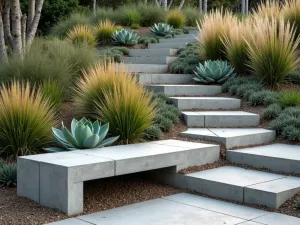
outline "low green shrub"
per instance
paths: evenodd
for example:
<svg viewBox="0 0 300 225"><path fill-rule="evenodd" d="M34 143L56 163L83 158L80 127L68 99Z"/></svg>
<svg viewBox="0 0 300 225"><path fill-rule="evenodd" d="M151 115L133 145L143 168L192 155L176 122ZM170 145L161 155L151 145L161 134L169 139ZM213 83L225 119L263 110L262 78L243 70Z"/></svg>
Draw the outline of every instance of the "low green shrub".
<svg viewBox="0 0 300 225"><path fill-rule="evenodd" d="M0 169L0 186L16 186L17 184L17 165L12 163L10 164L4 164Z"/></svg>
<svg viewBox="0 0 300 225"><path fill-rule="evenodd" d="M51 34L58 37L66 37L67 33L71 30L78 25L88 25L91 23L90 19L87 15L79 13L72 13L70 16L62 20L52 28Z"/></svg>
<svg viewBox="0 0 300 225"><path fill-rule="evenodd" d="M289 107L285 109L284 109L280 115L271 123L271 127L277 131L279 133L293 141L299 141L300 139L300 107Z"/></svg>
<svg viewBox="0 0 300 225"><path fill-rule="evenodd" d="M160 139L163 135L163 133L159 127L155 125L154 125L150 127L146 130L145 131L144 138L150 140L156 140Z"/></svg>
<svg viewBox="0 0 300 225"><path fill-rule="evenodd" d="M140 27L140 25L136 23L135 23L131 25L131 29L139 29Z"/></svg>
<svg viewBox="0 0 300 225"><path fill-rule="evenodd" d="M239 86L235 88L237 88L242 85L255 85L254 89L258 88L259 85L261 88L261 82L255 77L236 77L233 79L231 79L224 83L222 87L222 91L224 92L228 92L231 86L236 85L238 85ZM246 93L246 90L245 91Z"/></svg>
<svg viewBox="0 0 300 225"><path fill-rule="evenodd" d="M300 106L300 91L296 90L287 90L283 92L282 92L279 98L279 104L284 108L294 106Z"/></svg>
<svg viewBox="0 0 300 225"><path fill-rule="evenodd" d="M250 95L248 99L248 102L249 104L254 106L259 105L264 105L265 100L269 95L273 95L273 92L271 91L266 90L262 90L262 91L255 92Z"/></svg>
<svg viewBox="0 0 300 225"><path fill-rule="evenodd" d="M197 22L200 23L200 22L203 18L204 15L200 13L198 9L194 7L185 7L182 11L186 19L186 26L196 27L197 26Z"/></svg>
<svg viewBox="0 0 300 225"><path fill-rule="evenodd" d="M41 88L42 99L47 100L51 103L52 103L55 108L55 109L59 109L61 106L63 102L63 99L65 99L63 91L64 88L63 87L59 82L51 80L47 80L42 83Z"/></svg>
<svg viewBox="0 0 300 225"><path fill-rule="evenodd" d="M141 24L142 20L142 18L141 11L140 13L135 5L124 5L117 9L116 13L118 14L118 23L125 26L130 26L133 24Z"/></svg>
<svg viewBox="0 0 300 225"><path fill-rule="evenodd" d="M178 58L172 63L171 68L171 72L174 73L193 74L200 62L200 56L198 55L197 46L198 45L192 44L188 44L184 49L180 49Z"/></svg>
<svg viewBox="0 0 300 225"><path fill-rule="evenodd" d="M155 36L148 35L144 35L140 37L139 42L139 43L143 44L158 43L158 38L153 37Z"/></svg>
<svg viewBox="0 0 300 225"><path fill-rule="evenodd" d="M96 12L96 16L92 15L91 18L92 23L97 24L108 19L109 20L113 22L117 22L116 19L116 11L115 11L111 8L98 8Z"/></svg>
<svg viewBox="0 0 300 225"><path fill-rule="evenodd" d="M159 115L159 114L155 117L154 122L163 132L167 132L173 127L173 123L171 119L166 118L161 115Z"/></svg>
<svg viewBox="0 0 300 225"><path fill-rule="evenodd" d="M129 49L125 47L121 47L118 46L114 47L108 47L100 50L99 53L100 58L105 61L111 61L111 60L115 62L119 62L119 63L123 61L123 56L125 55L129 55Z"/></svg>
<svg viewBox="0 0 300 225"><path fill-rule="evenodd" d="M4 166L5 162L4 160L0 158L0 169Z"/></svg>
<svg viewBox="0 0 300 225"><path fill-rule="evenodd" d="M278 117L282 110L280 105L275 103L270 105L263 111L263 118L268 119L266 120L271 120L276 118L277 117Z"/></svg>
<svg viewBox="0 0 300 225"><path fill-rule="evenodd" d="M272 104L278 103L279 99L279 95L280 97L279 93L275 92L271 92L273 93L270 93L266 96L265 96L263 104L266 106L268 106Z"/></svg>
<svg viewBox="0 0 300 225"><path fill-rule="evenodd" d="M298 69L296 72L289 74L286 78L286 80L293 83L298 84L300 85L300 72Z"/></svg>
<svg viewBox="0 0 300 225"><path fill-rule="evenodd" d="M252 82L254 83L248 82L250 83L241 84L237 87L236 91L236 95L241 97L245 97L246 92L250 91L248 90L253 90L253 92L255 91L259 91L263 88L262 87L260 83Z"/></svg>
<svg viewBox="0 0 300 225"><path fill-rule="evenodd" d="M148 27L152 26L156 23L160 23L165 21L166 19L166 14L165 10L161 7L159 7L155 4L149 4L139 3L136 7L139 12L141 13L142 17L141 25Z"/></svg>

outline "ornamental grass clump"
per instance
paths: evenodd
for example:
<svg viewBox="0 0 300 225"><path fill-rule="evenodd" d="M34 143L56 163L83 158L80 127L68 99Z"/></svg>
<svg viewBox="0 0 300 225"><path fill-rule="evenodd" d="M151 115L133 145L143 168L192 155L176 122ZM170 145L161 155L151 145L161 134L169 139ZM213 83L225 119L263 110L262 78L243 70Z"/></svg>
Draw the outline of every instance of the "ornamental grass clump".
<svg viewBox="0 0 300 225"><path fill-rule="evenodd" d="M216 60L221 59L226 60L225 48L224 44L221 39L225 36L229 36L230 30L238 24L238 20L231 12L227 11L224 12L220 10L216 10L211 13L205 15L202 21L198 24L199 34L198 41L200 46L199 51L200 55L203 60Z"/></svg>
<svg viewBox="0 0 300 225"><path fill-rule="evenodd" d="M280 1L272 0L268 0L264 2L261 2L254 11L253 13L253 17L267 18L271 20L276 19L274 20L279 20L282 14L281 11L281 5Z"/></svg>
<svg viewBox="0 0 300 225"><path fill-rule="evenodd" d="M114 136L120 136L119 140L124 144L138 142L142 138L144 131L150 127L156 114L155 103L151 103L151 95L142 86L138 84L136 77L134 76L124 68L122 64L114 64L112 61L107 63L99 64L84 72L84 76L77 82L75 104L79 110L83 113L107 123L110 125L110 133Z"/></svg>
<svg viewBox="0 0 300 225"><path fill-rule="evenodd" d="M92 47L93 47L96 45L96 41L93 30L88 26L86 25L77 25L71 30L67 33L67 35L68 39L72 41L73 44L82 44L84 43Z"/></svg>
<svg viewBox="0 0 300 225"><path fill-rule="evenodd" d="M282 14L285 20L291 22L289 23L294 24L296 32L296 36L298 36L300 33L300 0L288 0L284 5L282 9Z"/></svg>
<svg viewBox="0 0 300 225"><path fill-rule="evenodd" d="M100 43L105 44L110 43L112 40L112 36L113 34L116 30L115 23L111 22L110 20L106 19L105 21L101 21L97 24L95 33L97 41Z"/></svg>
<svg viewBox="0 0 300 225"><path fill-rule="evenodd" d="M271 88L275 88L283 82L287 76L297 70L300 64L300 59L298 56L298 52L297 48L299 45L300 41L299 37L295 38L295 31L292 25L282 19L278 23L274 18L271 20L264 18L256 18L254 22L253 30L250 34L251 37L249 42L247 42L250 61L249 62L249 66L255 75L262 78L263 82Z"/></svg>
<svg viewBox="0 0 300 225"><path fill-rule="evenodd" d="M167 24L171 25L172 26L176 29L178 28L182 28L185 24L186 20L186 18L182 11L175 9L176 10L171 10L168 12L166 20Z"/></svg>
<svg viewBox="0 0 300 225"><path fill-rule="evenodd" d="M287 90L283 92L280 95L279 99L279 103L283 108L295 106L300 106L300 91L298 90Z"/></svg>
<svg viewBox="0 0 300 225"><path fill-rule="evenodd" d="M43 99L40 89L30 86L29 83L21 83L14 81L10 85L6 86L4 84L1 86L0 107L0 156L5 157L13 157L38 153L43 147L51 142L51 127L54 127L57 123L55 116L54 110L51 104L47 99Z"/></svg>
<svg viewBox="0 0 300 225"><path fill-rule="evenodd" d="M203 15L197 8L193 7L185 7L182 11L186 19L186 26L196 27L197 26L197 22L199 22L203 19Z"/></svg>
<svg viewBox="0 0 300 225"><path fill-rule="evenodd" d="M249 60L248 53L248 48L246 40L250 41L249 40L249 35L251 31L251 24L250 19L242 21L238 21L236 25L232 27L229 31L222 39L224 45L226 50L226 55L231 64L234 66L236 72L240 74L244 74L246 73L248 69L247 64Z"/></svg>

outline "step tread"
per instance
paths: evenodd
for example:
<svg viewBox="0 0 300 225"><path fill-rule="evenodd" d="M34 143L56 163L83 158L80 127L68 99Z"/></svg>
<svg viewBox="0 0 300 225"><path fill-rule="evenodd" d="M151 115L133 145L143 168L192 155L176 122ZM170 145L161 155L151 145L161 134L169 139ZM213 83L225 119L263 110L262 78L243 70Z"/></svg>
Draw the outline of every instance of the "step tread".
<svg viewBox="0 0 300 225"><path fill-rule="evenodd" d="M185 100L217 100L215 101L224 100L241 100L237 98L221 97L171 97L172 99Z"/></svg>
<svg viewBox="0 0 300 225"><path fill-rule="evenodd" d="M232 150L228 150L228 153L233 154L237 153L241 153L247 155L254 155L271 157L276 158L294 160L300 161L300 146L295 145L281 144L270 144L272 145L254 147L252 148L240 149Z"/></svg>
<svg viewBox="0 0 300 225"><path fill-rule="evenodd" d="M198 135L220 137L227 138L245 136L255 134L271 133L276 131L261 128L188 128L188 130L181 133L190 134L194 134Z"/></svg>
<svg viewBox="0 0 300 225"><path fill-rule="evenodd" d="M206 85L190 84L150 84L146 86L150 86L165 87L198 87L196 88L203 87L207 87ZM209 86L212 87L221 87L216 85L214 86Z"/></svg>
<svg viewBox="0 0 300 225"><path fill-rule="evenodd" d="M185 114L187 116L191 115L192 116L199 115L203 116L207 115L226 116L230 115L237 116L250 116L259 115L253 113L242 111L183 111L182 114Z"/></svg>

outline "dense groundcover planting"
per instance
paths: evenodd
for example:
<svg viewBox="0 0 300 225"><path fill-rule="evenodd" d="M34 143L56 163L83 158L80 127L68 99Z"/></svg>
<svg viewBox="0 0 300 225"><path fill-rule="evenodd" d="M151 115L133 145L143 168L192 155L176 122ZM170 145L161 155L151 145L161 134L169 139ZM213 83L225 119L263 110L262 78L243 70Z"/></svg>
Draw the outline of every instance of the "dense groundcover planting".
<svg viewBox="0 0 300 225"><path fill-rule="evenodd" d="M179 50L178 57L170 67L170 72L181 74L195 74L194 82L205 84L222 84L224 92L239 96L253 106L266 106L263 115L269 126L291 141L300 141L300 101L299 42L300 1L296 0L280 6L277 2L259 5L252 13L246 16L241 16L225 8L212 7L207 14L201 13L195 7L187 6L180 9L171 8L168 12L154 4L127 4L112 8L99 8L94 13L87 7L79 7L75 0L68 5L58 1L56 6L47 4L41 22L46 26L38 33L45 34L35 38L31 46L21 57L8 52L8 62L0 64L0 158L0 185L16 185L16 167L14 163L17 156L41 153L46 149L50 151L67 151L76 148L102 147L111 145L135 143L147 140L156 140L161 138L179 124L180 112L165 95L148 92L138 81L136 77L124 69L122 62L132 48L146 48L149 43L158 43L160 38L173 38L179 34L188 33L190 29L199 29L201 35L197 37L198 41ZM71 105L73 110L71 117L63 117L65 107ZM57 9L62 6L69 12L61 16ZM56 11L51 16L49 10ZM51 17L47 23L45 17ZM22 8L27 6L26 0Z"/></svg>

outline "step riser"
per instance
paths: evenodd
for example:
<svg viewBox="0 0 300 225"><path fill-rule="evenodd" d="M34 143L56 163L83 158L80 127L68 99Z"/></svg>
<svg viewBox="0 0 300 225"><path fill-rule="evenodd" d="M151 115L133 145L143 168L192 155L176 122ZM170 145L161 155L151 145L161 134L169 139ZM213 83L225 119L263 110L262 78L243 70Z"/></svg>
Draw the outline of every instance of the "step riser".
<svg viewBox="0 0 300 225"><path fill-rule="evenodd" d="M197 43L197 39L194 37L190 37L186 38L182 38L166 39L161 39L160 38L159 43L177 43L181 42L185 43L189 42L187 43Z"/></svg>
<svg viewBox="0 0 300 225"><path fill-rule="evenodd" d="M193 76L188 74L169 74L171 75L165 74L140 74L138 75L137 75L139 79L139 83L142 84L180 84L189 83L193 81Z"/></svg>
<svg viewBox="0 0 300 225"><path fill-rule="evenodd" d="M146 56L175 56L177 54L178 50L179 49L174 49L166 48L164 49L139 49L129 50L129 56L133 57Z"/></svg>
<svg viewBox="0 0 300 225"><path fill-rule="evenodd" d="M260 119L258 115L254 115L240 116L234 115L230 116L226 115L184 115L184 119L187 125L187 126L192 127L198 126L199 127L250 127L257 126L259 125L259 121Z"/></svg>
<svg viewBox="0 0 300 225"><path fill-rule="evenodd" d="M258 155L244 154L239 152L231 151L227 151L226 157L230 162L248 165L253 166L259 168L266 168L276 172L295 173L300 174L300 164L298 160L285 159L266 156ZM272 150L271 148L270 151Z"/></svg>
<svg viewBox="0 0 300 225"><path fill-rule="evenodd" d="M168 96L176 96L183 95L188 96L207 95L214 95L222 92L221 87L219 86L186 86L188 87L181 86L175 87L177 86L170 86L172 87L164 86L146 86L148 90L155 92L161 92L167 95Z"/></svg>
<svg viewBox="0 0 300 225"><path fill-rule="evenodd" d="M229 109L240 108L241 104L241 100L237 99L219 100L212 100L206 99L208 100L200 99L202 100L196 99L172 99L173 103L177 108L182 109Z"/></svg>
<svg viewBox="0 0 300 225"><path fill-rule="evenodd" d="M166 65L162 65L140 64L128 64L123 67L129 72L136 73L164 73L168 72L168 66Z"/></svg>
<svg viewBox="0 0 300 225"><path fill-rule="evenodd" d="M188 42L177 42L173 43L166 43L150 44L148 45L148 49L154 49L169 48L182 48L186 47L187 43L190 43Z"/></svg>
<svg viewBox="0 0 300 225"><path fill-rule="evenodd" d="M238 137L233 137L227 138L215 136L208 136L189 133L182 132L180 135L184 137L206 140L216 142L222 144L228 149L245 146L254 145L266 144L271 142L275 140L276 136L276 135L275 131L271 132L258 134L245 135Z"/></svg>
<svg viewBox="0 0 300 225"><path fill-rule="evenodd" d="M123 59L124 63L141 64L169 64L174 62L177 58L178 57L169 57L162 56L158 57L127 57Z"/></svg>

